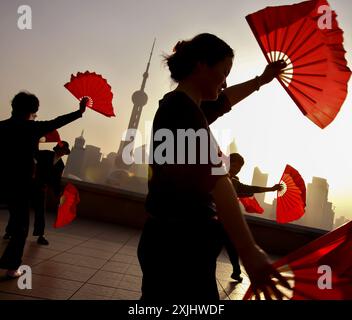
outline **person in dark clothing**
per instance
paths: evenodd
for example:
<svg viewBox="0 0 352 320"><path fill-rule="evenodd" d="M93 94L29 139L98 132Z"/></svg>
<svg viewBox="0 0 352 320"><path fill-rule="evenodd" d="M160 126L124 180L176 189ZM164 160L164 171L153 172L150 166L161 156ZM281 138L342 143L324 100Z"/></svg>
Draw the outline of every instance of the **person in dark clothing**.
<svg viewBox="0 0 352 320"><path fill-rule="evenodd" d="M276 191L282 188L280 184L276 184L272 187L266 187L247 185L240 182L237 176L244 164L244 158L240 154L236 153L232 153L230 156L230 168L229 173L231 180L233 186L239 198L244 197L252 197L256 193L262 193ZM243 280L241 276L241 271L239 261L238 254L236 250L231 241L225 231L224 235L225 241L225 247L232 265L233 269L231 276L231 278L239 282Z"/></svg>
<svg viewBox="0 0 352 320"><path fill-rule="evenodd" d="M35 213L33 236L38 236L37 244L48 245L49 243L44 236L45 222L45 205L47 188L50 187L55 195L56 199L59 199L61 194L61 178L65 167L62 156L70 154L69 144L65 141L62 141L53 148L53 151L47 150L42 150L38 152L37 159L37 165L35 181L35 191L33 198L33 205Z"/></svg>
<svg viewBox="0 0 352 320"><path fill-rule="evenodd" d="M65 141L62 141L53 148L54 151L46 150L40 150L36 156L36 167L32 193L32 206L34 209L35 214L33 236L38 236L37 243L43 245L48 245L49 243L44 235L45 225L45 210L47 190L49 186L58 200L61 194L61 179L65 166L61 158L65 155L70 154L69 144ZM6 233L3 238L6 239L10 239L13 221L12 223L11 215L6 229Z"/></svg>
<svg viewBox="0 0 352 320"><path fill-rule="evenodd" d="M38 147L39 139L55 129L59 128L81 117L86 107L87 99L82 99L78 110L49 121L33 121L39 108L39 101L36 96L27 92L20 92L12 99L12 116L8 119L0 122L0 145L2 146L1 167L2 190L5 194L7 204L13 224L13 228L10 240L0 260L0 269L7 269L7 275L10 277L19 277L21 274L18 269L22 262L22 257L25 243L28 233L31 190L33 186L33 181L35 170L35 156L38 151Z"/></svg>
<svg viewBox="0 0 352 320"><path fill-rule="evenodd" d="M146 201L146 208L150 216L144 227L138 247L138 258L143 274L141 300L148 302L200 301L204 302L215 301L219 299L216 280L216 259L223 245L223 226L239 252L257 296L261 289L267 297L270 290L279 298L283 297L275 286L272 277L277 278L284 286L289 287L288 283L271 265L266 255L256 244L241 213L235 191L221 162L212 159L218 154L219 149L210 132L209 125L225 113L231 111L231 106L243 99L279 74L285 63L281 61L268 65L262 76L239 85L226 88L226 79L232 67L233 51L224 41L211 34L201 34L188 41L179 42L174 49L174 53L165 58L173 79L178 83L177 88L164 96L160 103L153 122L149 189ZM194 143L184 144L185 139Z"/></svg>

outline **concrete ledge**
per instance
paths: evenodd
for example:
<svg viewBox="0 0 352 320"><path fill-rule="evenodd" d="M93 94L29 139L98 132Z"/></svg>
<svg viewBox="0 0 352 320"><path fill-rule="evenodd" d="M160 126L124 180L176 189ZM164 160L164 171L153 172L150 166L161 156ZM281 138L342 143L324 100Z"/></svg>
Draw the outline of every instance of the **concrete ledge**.
<svg viewBox="0 0 352 320"><path fill-rule="evenodd" d="M269 253L276 255L285 255L303 246L327 233L327 231L313 228L290 224L282 225L270 220L250 216L246 215L246 219L251 230L259 246Z"/></svg>
<svg viewBox="0 0 352 320"><path fill-rule="evenodd" d="M77 214L81 217L104 222L114 223L135 228L142 228L148 216L144 208L145 196L140 194L106 186L62 178L63 185L69 182L75 185L79 191L80 199L81 200L78 206ZM49 208L53 209L52 203L49 202Z"/></svg>
<svg viewBox="0 0 352 320"><path fill-rule="evenodd" d="M78 215L83 218L118 224L139 229L143 227L144 223L148 216L144 208L145 196L140 194L106 186L71 180L64 178L63 183L71 182L76 186L80 194L81 201L78 207ZM271 254L280 255L285 255L321 236L328 231L290 224L284 225L278 224L274 221L264 219L253 216L246 215L246 219L253 234L258 244L266 251Z"/></svg>

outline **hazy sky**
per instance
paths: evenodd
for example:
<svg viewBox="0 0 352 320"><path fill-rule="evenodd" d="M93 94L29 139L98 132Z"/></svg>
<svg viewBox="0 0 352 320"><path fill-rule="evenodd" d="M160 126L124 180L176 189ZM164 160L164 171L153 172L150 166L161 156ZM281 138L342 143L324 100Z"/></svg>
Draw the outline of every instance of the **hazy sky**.
<svg viewBox="0 0 352 320"><path fill-rule="evenodd" d="M299 1L281 0L254 1L224 0L211 1L201 0L180 0L176 1L160 0L142 1L94 0L2 0L0 4L1 77L0 84L0 120L9 116L11 98L19 91L25 89L35 93L41 101L39 120L45 120L76 109L77 101L63 86L70 78L71 73L88 70L102 74L113 87L116 118L106 118L88 109L82 119L60 130L61 136L72 144L75 138L85 129L86 143L101 147L103 155L117 150L122 133L126 129L132 109L131 94L140 87L154 36L157 40L146 89L149 99L141 117L140 128L144 133L145 123L152 121L159 99L174 87L162 62L162 53L170 53L177 40L188 39L201 32L214 33L229 43L234 49L236 54L233 68L228 80L229 85L244 81L262 73L267 63L245 19L246 15L270 5L292 4ZM263 172L269 173L269 184L277 183L287 162L299 170L308 184L314 176L327 178L330 188L329 200L335 204L337 213L352 219L352 154L350 140L352 136L352 99L350 94L336 119L328 128L321 130L302 115L278 82L274 81L241 103L211 127L215 131L225 129L232 130L228 140L220 141L223 150L234 137L240 153L247 159L240 176L244 182L250 182L254 165L259 166ZM350 0L331 0L330 4L337 13L340 26L345 32L345 47L350 67L352 63L352 5ZM25 4L32 8L33 20L33 29L22 31L17 28L18 7Z"/></svg>

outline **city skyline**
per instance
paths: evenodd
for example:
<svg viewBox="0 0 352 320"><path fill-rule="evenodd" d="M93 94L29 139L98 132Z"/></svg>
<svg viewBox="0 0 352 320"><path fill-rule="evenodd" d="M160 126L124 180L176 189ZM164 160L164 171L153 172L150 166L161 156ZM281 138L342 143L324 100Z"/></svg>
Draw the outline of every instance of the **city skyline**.
<svg viewBox="0 0 352 320"><path fill-rule="evenodd" d="M75 138L75 142L71 149L71 153L67 158L66 167L64 173L65 177L96 184L111 185L106 179L115 168L115 160L118 152L111 152L105 158L98 146L87 144L82 132L81 136ZM335 224L341 224L346 222L346 218L335 211L333 203L328 201L329 188L328 181L322 177L312 177L311 181L304 181L307 188L307 204L305 214L299 219L291 223L294 224L332 231ZM147 177L148 173L147 162L142 165L135 164L130 167L130 175L120 175L120 183L114 186L118 188L136 192L146 194L147 190ZM256 193L255 198L264 210L264 214L248 214L250 215L265 219L276 220L276 213L275 209L276 197L276 192ZM263 172L257 166L252 169L252 180L249 184L264 187L269 187L268 182L269 174ZM272 195L271 200L265 199L268 194ZM135 150L142 149L141 152L146 152L143 147L139 147ZM237 152L232 148L228 148L233 152ZM139 178L133 181L130 178ZM242 211L247 214L243 207Z"/></svg>
<svg viewBox="0 0 352 320"><path fill-rule="evenodd" d="M266 62L244 17L268 5L292 4L300 1L267 0L245 3L238 1L219 0L216 4L199 0L172 2L154 0L153 6L147 3L106 0L100 3L91 0L59 1L44 2L39 0L29 0L25 3L31 7L33 14L33 30L20 31L17 26L18 15L17 8L24 3L16 0L1 2L0 37L3 44L1 67L3 75L0 88L0 100L3 106L0 110L0 118L5 120L10 114L10 100L19 91L25 89L35 93L40 99L39 120L49 119L77 108L79 104L63 86L74 72L90 70L102 74L113 88L116 118L109 119L88 110L81 121L60 130L61 136L71 144L84 128L85 134L91 145L99 145L103 154L115 151L123 132L128 126L133 106L131 95L140 85L140 80L149 56L151 42L156 37L155 53L150 68L150 75L146 89L149 99L141 115L139 130L146 136L158 105L158 100L167 92L175 88L162 61L162 55L170 53L178 40L190 38L199 32L210 32L218 35L230 44L235 50L234 66L228 78L228 85L242 82L260 74L265 68ZM246 161L241 176L243 181L249 183L251 178L250 168L257 166L269 174L268 185L273 184L279 179L286 164L290 164L299 170L306 182L314 176L327 178L330 185L330 201L335 204L340 215L352 218L352 154L345 142L352 134L352 101L350 93L338 116L328 128L321 130L308 121L300 112L275 80L237 106L213 125L212 129L221 133L223 129L231 131L226 139L220 139L220 146L224 150L234 137ZM346 57L350 66L352 59L352 17L351 4L346 0L330 0L330 5L337 11L339 24L345 32ZM164 13L173 12L172 16Z"/></svg>

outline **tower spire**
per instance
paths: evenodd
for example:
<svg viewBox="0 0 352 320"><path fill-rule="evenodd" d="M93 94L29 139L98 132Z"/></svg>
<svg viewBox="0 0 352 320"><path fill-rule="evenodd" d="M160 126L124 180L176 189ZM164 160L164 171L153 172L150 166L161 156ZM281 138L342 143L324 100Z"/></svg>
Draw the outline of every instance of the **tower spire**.
<svg viewBox="0 0 352 320"><path fill-rule="evenodd" d="M147 103L148 99L148 95L144 91L147 79L149 75L149 69L156 41L155 37L149 57L147 65L146 70L143 75L143 79L142 81L141 88L133 93L132 96L133 107L130 119L128 126L128 130L136 130L138 127L141 115L143 108ZM122 157L123 151L126 146L134 143L135 137L135 133L129 138L132 140L128 141L121 140L120 144L115 161L115 169L120 170L127 170L131 167L125 163ZM109 184L113 184L117 183L115 175L117 171L115 171L110 174L110 176L107 180Z"/></svg>
<svg viewBox="0 0 352 320"><path fill-rule="evenodd" d="M147 79L149 75L149 69L152 56L153 53L156 40L156 38L155 37L153 43L149 58L147 65L147 67L145 73L143 75L143 79L141 87L141 89L139 90L144 91Z"/></svg>

